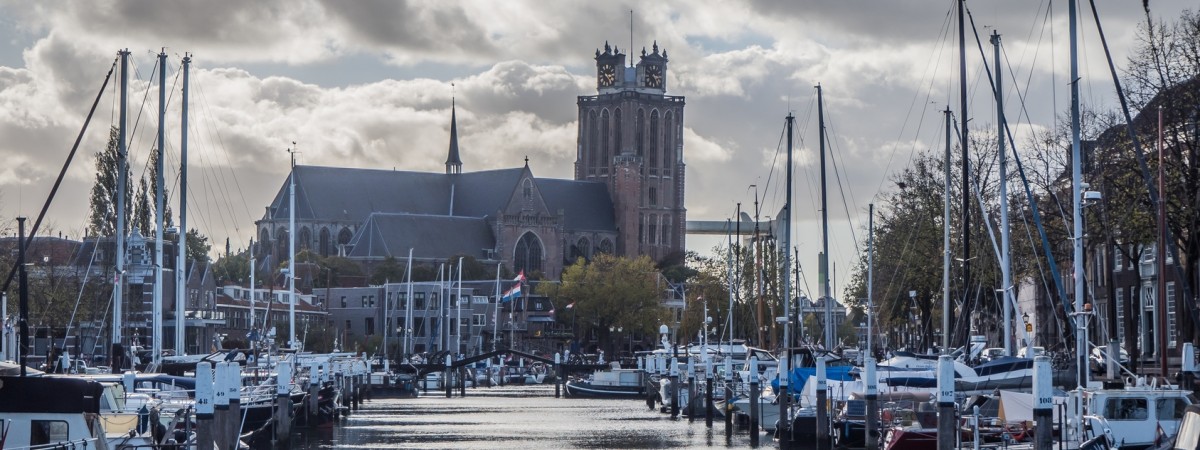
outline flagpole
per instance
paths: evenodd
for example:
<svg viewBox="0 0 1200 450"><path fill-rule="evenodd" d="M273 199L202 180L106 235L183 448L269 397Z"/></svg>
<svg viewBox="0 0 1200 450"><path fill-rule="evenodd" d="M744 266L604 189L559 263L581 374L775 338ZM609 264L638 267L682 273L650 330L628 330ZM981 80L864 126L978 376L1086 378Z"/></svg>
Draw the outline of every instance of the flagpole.
<svg viewBox="0 0 1200 450"><path fill-rule="evenodd" d="M457 300L456 308L457 310L457 322L456 327L457 345L458 349L461 353L462 341L461 336L462 324L461 320L462 304L463 300L462 295L462 269L463 259L461 256L459 260L458 273Z"/></svg>
<svg viewBox="0 0 1200 450"><path fill-rule="evenodd" d="M404 281L408 282L408 287L404 291L404 359L408 359L409 352L412 352L413 328L413 248L408 248L408 268L404 269Z"/></svg>
<svg viewBox="0 0 1200 450"><path fill-rule="evenodd" d="M494 353L497 349L498 337L498 314L501 300L500 281L501 263L497 263L497 267L495 283L495 295L496 299L494 303L495 307L493 317L493 341L492 350Z"/></svg>

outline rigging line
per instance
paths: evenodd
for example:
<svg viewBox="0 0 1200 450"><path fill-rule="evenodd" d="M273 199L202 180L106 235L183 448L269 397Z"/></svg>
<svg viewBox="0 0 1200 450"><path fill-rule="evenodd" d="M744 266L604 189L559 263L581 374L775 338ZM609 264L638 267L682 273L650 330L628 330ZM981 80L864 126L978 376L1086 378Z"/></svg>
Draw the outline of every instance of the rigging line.
<svg viewBox="0 0 1200 450"><path fill-rule="evenodd" d="M58 176L55 181L37 218L34 222L25 242L26 248L31 244L66 174L90 123L95 111L117 65L118 60L114 60L110 67L82 126ZM0 292L7 292L19 266L14 264L11 268L3 287Z"/></svg>
<svg viewBox="0 0 1200 450"><path fill-rule="evenodd" d="M933 73L940 66L942 55L946 45L952 17L952 9L947 9L943 22L937 54L930 61L921 77L922 82L928 75L929 85L925 92L926 107L922 111L914 136L919 136L924 122L925 114L934 82L936 77L929 75L933 64ZM885 174L889 173L903 136L916 104L919 93L915 91L895 142L893 145L883 172ZM889 178L883 175L872 199L876 199ZM913 155L916 151L918 141L915 137L910 146L909 159L910 163Z"/></svg>
<svg viewBox="0 0 1200 450"><path fill-rule="evenodd" d="M134 125L130 134L129 141L132 142L135 136L140 139L142 135L138 135L137 131L140 127L140 122L142 115L146 108L149 97L150 88L154 86L152 82L147 82L144 91L143 99L134 122ZM143 165L140 177L144 179L149 165L149 157L147 157ZM149 78L153 80L159 69L158 65L157 58ZM129 149L135 147L132 145L127 145L127 161L131 153ZM155 144L152 137L150 144L151 149ZM135 69L135 75L141 72ZM131 58L131 64L133 64L133 59Z"/></svg>
<svg viewBox="0 0 1200 450"><path fill-rule="evenodd" d="M842 179L842 172L846 170L838 164L838 159L835 155L839 152L833 151L829 152L834 168L834 172L836 179L847 220L853 231L854 227L854 221L850 213L850 209L847 202L846 191L850 191L850 197L852 201L854 197L852 189L848 182ZM862 253L858 240L858 236L852 232L851 235L851 241L853 242L856 254ZM828 139L829 144L840 151L841 148L837 138ZM826 117L826 123L831 122L830 117ZM838 132L831 132L830 135L836 136ZM831 123L828 128L832 130L834 128ZM831 116L829 113L825 115ZM848 172L846 176L848 179Z"/></svg>
<svg viewBox="0 0 1200 450"><path fill-rule="evenodd" d="M1124 90L1119 80L1103 30L1099 20L1099 14L1093 0L1089 0L1090 5L1108 65L1110 74L1117 92L1126 125L1126 132L1130 137L1143 181L1146 185L1150 205L1156 205L1160 199L1158 189L1152 181L1144 153L1135 129ZM1193 323L1200 323L1200 314L1197 310L1192 293L1192 288L1188 278L1183 272L1182 264L1173 264L1174 271L1178 280L1182 283L1185 304L1190 312ZM1164 231L1167 245L1166 249L1169 253L1178 256L1177 244L1172 229L1168 226Z"/></svg>
<svg viewBox="0 0 1200 450"><path fill-rule="evenodd" d="M225 156L227 162L226 169L228 169L230 176L233 180L236 187L236 191L241 198L244 211L246 217L254 217L248 208L248 203L244 195L244 191L239 182L230 165L233 160L229 153L219 129L214 129L211 133L216 134L218 144ZM197 76L195 82L200 99L204 105L203 109L211 124L217 122L212 116L211 107L209 104L205 89L200 76ZM235 221L234 229L240 231ZM196 75L200 75L199 69Z"/></svg>
<svg viewBox="0 0 1200 450"><path fill-rule="evenodd" d="M1020 155L1010 127L1005 122L1004 131L1009 139L1011 149L1028 199L1043 243L1043 247L1055 284L1056 290L1063 304L1063 311L1071 311L1072 307L1068 302L1060 275L1057 270L1057 264L1054 258L1043 226L1040 221L1040 213L1038 209L1036 199L1033 195L1026 177ZM975 33L978 50L981 56L985 55L974 24L973 16L968 15L971 19L972 29ZM994 86L995 82L990 68L985 66L984 69L988 76L990 85ZM1022 100L1021 104L1024 109L1026 105Z"/></svg>
<svg viewBox="0 0 1200 450"><path fill-rule="evenodd" d="M98 251L99 245L93 246L91 255L79 289L73 310L67 324L63 339L61 348L66 348L66 342L71 333L79 307L82 301L82 297L88 282Z"/></svg>

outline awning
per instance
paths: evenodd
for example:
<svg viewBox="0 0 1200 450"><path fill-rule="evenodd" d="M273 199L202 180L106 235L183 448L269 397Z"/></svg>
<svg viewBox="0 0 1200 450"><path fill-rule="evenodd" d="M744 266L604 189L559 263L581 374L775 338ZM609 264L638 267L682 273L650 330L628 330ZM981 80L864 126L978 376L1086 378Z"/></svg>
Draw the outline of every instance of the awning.
<svg viewBox="0 0 1200 450"><path fill-rule="evenodd" d="M553 322L556 320L552 317L548 316L532 316L527 318L527 322Z"/></svg>

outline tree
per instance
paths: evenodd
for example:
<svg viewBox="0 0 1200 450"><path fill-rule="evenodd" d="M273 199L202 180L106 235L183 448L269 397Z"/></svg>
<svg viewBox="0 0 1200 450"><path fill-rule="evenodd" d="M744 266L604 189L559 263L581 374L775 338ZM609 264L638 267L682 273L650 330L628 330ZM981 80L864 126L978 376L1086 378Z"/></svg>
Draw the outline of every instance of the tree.
<svg viewBox="0 0 1200 450"><path fill-rule="evenodd" d="M118 170L118 131L117 127L111 127L108 143L102 151L96 153L96 176L91 192L89 208L89 219L88 232L94 236L111 236L115 234L117 218L116 214L117 210ZM132 190L127 187L124 198L124 210L126 221L131 217L132 209ZM130 179L128 164L125 168L127 179Z"/></svg>
<svg viewBox="0 0 1200 450"><path fill-rule="evenodd" d="M387 282L400 282L405 281L405 267L398 262L393 256L388 256L380 264L376 265L372 273L369 283L373 285L381 285Z"/></svg>
<svg viewBox="0 0 1200 450"><path fill-rule="evenodd" d="M216 261L213 266L214 275L218 286L230 284L241 284L249 282L249 251L243 251L238 253L227 256L223 256Z"/></svg>
<svg viewBox="0 0 1200 450"><path fill-rule="evenodd" d="M187 248L187 257L191 260L199 261L205 263L210 261L211 244L208 237L203 235L196 229L193 228L188 230L185 239L185 244Z"/></svg>
<svg viewBox="0 0 1200 450"><path fill-rule="evenodd" d="M573 314L577 316L578 336L598 336L601 342L611 342L609 327L619 326L630 333L656 334L658 326L667 321L667 310L661 305L659 274L650 258L643 256L633 260L600 253L589 263L581 258L564 271L561 282L558 286L544 284L539 286L539 291L545 286L546 292L561 309L573 302L575 306Z"/></svg>

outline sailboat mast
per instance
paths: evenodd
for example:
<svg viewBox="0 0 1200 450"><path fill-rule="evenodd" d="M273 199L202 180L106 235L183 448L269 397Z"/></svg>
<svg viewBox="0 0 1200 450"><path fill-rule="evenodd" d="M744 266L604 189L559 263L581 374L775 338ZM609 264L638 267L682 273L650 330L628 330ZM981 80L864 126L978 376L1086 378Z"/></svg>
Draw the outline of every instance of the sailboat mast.
<svg viewBox="0 0 1200 450"><path fill-rule="evenodd" d="M1159 331L1158 336L1158 345L1162 378L1167 379L1168 372L1167 343L1167 328L1166 309L1167 287L1165 275L1166 271L1166 259L1169 254L1167 247L1165 206L1167 193L1165 186L1163 115L1162 105L1159 105L1158 112L1158 188L1160 195L1157 203L1157 276L1158 294L1156 304Z"/></svg>
<svg viewBox="0 0 1200 450"><path fill-rule="evenodd" d="M127 49L119 51L121 69L119 110L117 174L117 192L114 201L116 205L116 228L114 232L116 238L113 313L110 361L114 364L113 369L118 370L126 368L122 333L123 323L125 239L125 195L127 188L127 149L126 145L127 123L128 57L130 53Z"/></svg>
<svg viewBox="0 0 1200 450"><path fill-rule="evenodd" d="M26 260L27 243L25 236L25 217L18 217L18 272L19 318L18 326L20 335L19 354L20 376L25 377L27 373L29 347L28 306L28 282ZM4 433L7 434L7 426Z"/></svg>
<svg viewBox="0 0 1200 450"><path fill-rule="evenodd" d="M457 336L456 349L461 352L462 344L462 338L461 334L462 328L462 310L463 306L462 287L462 269L463 259L461 256L459 260L458 273L457 300L456 305L456 318L455 335Z"/></svg>
<svg viewBox="0 0 1200 450"><path fill-rule="evenodd" d="M187 247L186 243L187 227L186 216L187 200L187 175L189 76L191 60L190 55L185 53L182 63L183 75L181 127L179 204L179 220L177 254L177 260L175 268L176 280L176 297L175 302L176 318L175 351L176 355L186 355L185 340L186 325L185 320L185 296L187 268Z"/></svg>
<svg viewBox="0 0 1200 450"><path fill-rule="evenodd" d="M784 307L784 312L786 319L784 323L784 349L790 348L793 344L791 323L792 317L792 303L790 270L791 262L791 230L793 178L793 136L794 116L790 111L786 118L787 126L787 159L786 182L786 207L783 214L783 242L780 247L784 256L782 271Z"/></svg>
<svg viewBox="0 0 1200 450"><path fill-rule="evenodd" d="M256 292L256 282L255 278L256 272L256 259L254 256L255 251L253 238L251 239L249 247L250 258L249 261L250 282L249 287L249 318L250 330L252 334L256 326L255 312ZM249 344L253 347L256 343L252 342Z"/></svg>
<svg viewBox="0 0 1200 450"><path fill-rule="evenodd" d="M288 235L289 241L288 278L289 300L289 339L288 344L289 348L296 348L295 317L295 306L296 302L295 283L296 270L297 266L295 259L295 240L296 230L295 207L295 149L289 149L290 159L289 194L289 231Z"/></svg>
<svg viewBox="0 0 1200 450"><path fill-rule="evenodd" d="M963 279L963 308L960 314L963 320L971 321L971 313L968 301L971 283L970 256L970 206L969 167L967 91L965 24L965 0L959 0L958 7L960 73L960 102L961 120L960 143L962 159L962 169L961 191L962 199ZM948 304L944 304L943 317L942 354L948 354L950 350L950 340L949 317L951 311Z"/></svg>
<svg viewBox="0 0 1200 450"><path fill-rule="evenodd" d="M866 338L867 342L866 351L866 357L874 357L872 342L874 308L873 305L873 268L874 246L874 203L869 204L868 235L867 298L868 309L867 310L867 329Z"/></svg>
<svg viewBox="0 0 1200 450"><path fill-rule="evenodd" d="M819 83L816 87L819 125L820 170L821 188L822 252L819 259L819 281L824 309L824 315L825 345L826 349L832 349L834 345L834 331L831 289L829 281L828 244L828 217L826 171L826 141L823 108L823 97L822 88Z"/></svg>
<svg viewBox="0 0 1200 450"><path fill-rule="evenodd" d="M950 297L951 289L950 281L951 255L952 250L950 238L951 234L950 209L952 152L952 115L948 105L945 111L945 141L946 145L944 156L944 202L943 225L943 281L942 304L943 312L942 316L943 346L946 346L945 336L948 334L949 326Z"/></svg>
<svg viewBox="0 0 1200 450"><path fill-rule="evenodd" d="M1079 387L1086 387L1088 365L1086 359L1087 336L1084 331L1086 317L1080 313L1084 312L1084 276L1083 267L1084 263L1081 182L1082 184L1081 151L1081 137L1078 63L1077 0L1069 0L1070 63L1071 109L1071 135L1073 214L1073 262L1075 329L1077 382Z"/></svg>
<svg viewBox="0 0 1200 450"><path fill-rule="evenodd" d="M159 72L159 116L158 143L156 151L155 179L156 185L155 193L156 201L155 260L155 278L153 295L152 320L153 325L152 350L151 358L156 366L161 362L161 355L163 348L163 262L165 217L164 212L164 153L166 128L165 124L166 110L166 66L167 56L164 48L158 56Z"/></svg>
<svg viewBox="0 0 1200 450"><path fill-rule="evenodd" d="M409 249L408 260L406 270L406 282L405 311L405 326L404 347L403 352L406 360L410 352L412 335L414 330L412 324L413 299L412 278L412 256L413 248Z"/></svg>
<svg viewBox="0 0 1200 450"><path fill-rule="evenodd" d="M1000 182L999 186L1001 231L1001 260L1003 315L1003 337L1005 354L1013 357L1013 312L1011 266L1011 249L1009 229L1008 202L1007 184L1008 180L1005 132L1006 121L1004 113L1000 53L1001 39L999 33L994 31L991 39L994 49L995 92L997 112L997 137L999 161Z"/></svg>

